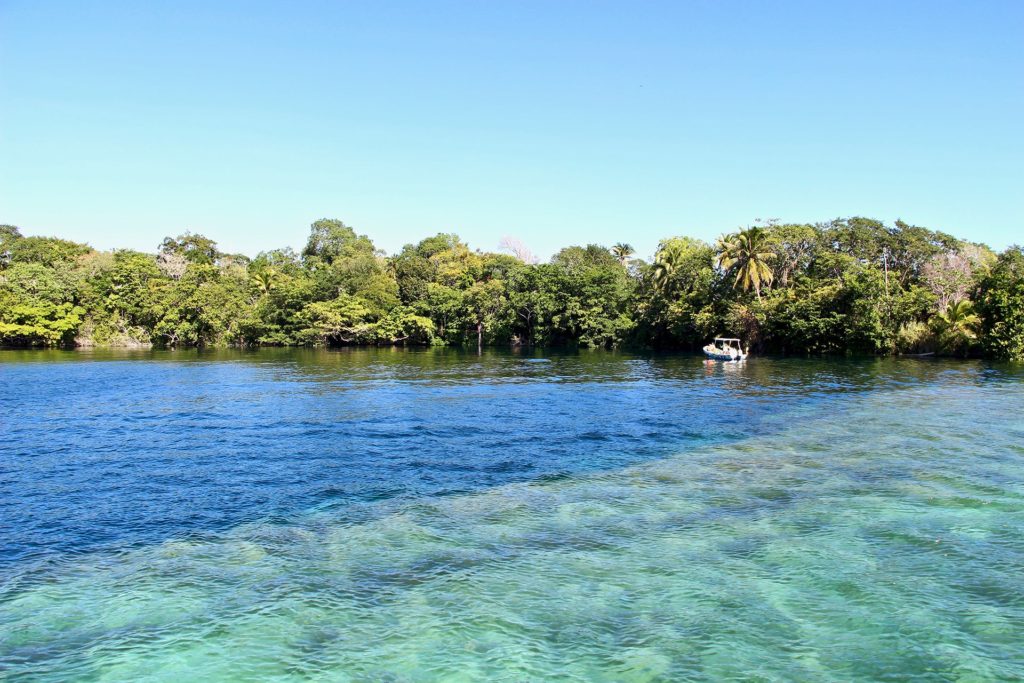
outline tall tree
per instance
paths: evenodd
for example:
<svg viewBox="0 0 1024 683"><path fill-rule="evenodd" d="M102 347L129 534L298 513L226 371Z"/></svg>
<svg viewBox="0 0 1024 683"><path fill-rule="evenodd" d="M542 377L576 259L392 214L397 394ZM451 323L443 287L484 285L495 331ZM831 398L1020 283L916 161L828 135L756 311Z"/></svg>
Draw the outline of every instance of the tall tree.
<svg viewBox="0 0 1024 683"><path fill-rule="evenodd" d="M721 239L718 244L719 250L717 262L725 273L735 273L734 287L741 286L745 292L753 287L758 300L761 300L761 286L770 285L774 278L772 270L768 264L775 256L768 243L768 231L758 227L752 227Z"/></svg>
<svg viewBox="0 0 1024 683"><path fill-rule="evenodd" d="M634 247L627 243L617 243L611 248L611 252L623 267L625 266L630 256L635 253Z"/></svg>
<svg viewBox="0 0 1024 683"><path fill-rule="evenodd" d="M205 264L215 264L221 255L215 241L200 234L188 232L175 238L169 237L164 239L160 246L161 254L168 255L172 254L180 256L190 263Z"/></svg>
<svg viewBox="0 0 1024 683"><path fill-rule="evenodd" d="M365 235L357 235L354 229L335 219L319 219L312 224L307 244L302 253L307 259L314 258L326 264L331 264L338 260L349 258L359 255L367 255L372 256L377 252L371 240Z"/></svg>
<svg viewBox="0 0 1024 683"><path fill-rule="evenodd" d="M683 257L684 250L677 240L670 240L662 243L656 253L651 272L651 279L655 288L663 294L669 294L674 275Z"/></svg>

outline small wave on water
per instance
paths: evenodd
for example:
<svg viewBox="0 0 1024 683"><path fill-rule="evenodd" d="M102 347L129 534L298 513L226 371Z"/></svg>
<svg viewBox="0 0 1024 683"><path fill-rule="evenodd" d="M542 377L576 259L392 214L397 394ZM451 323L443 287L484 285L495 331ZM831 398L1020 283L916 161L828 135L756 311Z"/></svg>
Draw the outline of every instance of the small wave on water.
<svg viewBox="0 0 1024 683"><path fill-rule="evenodd" d="M730 369L684 357L553 356L547 364L529 364L520 357L361 353L329 355L273 354L235 361L32 362L4 366L0 396L12 425L0 452L0 510L11 523L0 532L0 679L40 681L93 680L567 680L594 681L708 680L759 677L771 680L1013 680L1024 668L1024 422L1024 380L1017 371L967 364L878 361L759 361Z"/></svg>
<svg viewBox="0 0 1024 683"><path fill-rule="evenodd" d="M736 439L680 439L673 452L617 466L613 457L585 469L561 459L520 479L444 495L398 482L399 490L360 500L360 488L321 481L301 507L220 527L202 525L154 542L131 542L48 555L47 563L19 563L0 589L0 670L15 680L351 680L355 681L512 680L642 681L743 679L796 680L1013 680L1024 668L1024 601L1024 449L1021 438L1024 390L1012 375L987 381L970 372L955 372L940 382L889 381L838 390L843 400L795 401L759 416L758 426ZM502 456L489 461L498 471L462 473L447 483L508 474L515 462ZM430 473L437 464L421 452L415 469ZM588 439L585 450L613 447L620 442ZM685 430L705 434L691 421Z"/></svg>

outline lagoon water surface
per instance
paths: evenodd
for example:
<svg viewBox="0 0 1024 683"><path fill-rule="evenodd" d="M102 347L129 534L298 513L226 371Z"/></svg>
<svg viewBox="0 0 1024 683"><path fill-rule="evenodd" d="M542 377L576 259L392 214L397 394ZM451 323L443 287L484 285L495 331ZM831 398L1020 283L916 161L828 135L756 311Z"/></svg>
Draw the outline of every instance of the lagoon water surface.
<svg viewBox="0 0 1024 683"><path fill-rule="evenodd" d="M23 681L525 681L776 680L783 681L1010 680L1024 676L1024 367L963 361L756 359L728 366L689 356L641 356L611 353L553 355L381 349L344 351L174 352L0 352L0 680Z"/></svg>

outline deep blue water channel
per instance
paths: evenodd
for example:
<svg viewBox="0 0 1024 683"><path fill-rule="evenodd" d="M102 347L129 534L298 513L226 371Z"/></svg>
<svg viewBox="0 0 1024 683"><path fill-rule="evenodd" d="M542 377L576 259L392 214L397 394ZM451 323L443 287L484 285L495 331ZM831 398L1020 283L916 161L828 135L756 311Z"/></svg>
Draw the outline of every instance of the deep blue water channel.
<svg viewBox="0 0 1024 683"><path fill-rule="evenodd" d="M899 359L754 359L741 364L714 363L692 356L590 352L559 354L373 349L333 351L0 351L0 679L27 680L693 680L733 677L772 680L1009 680L1024 670L1024 367L979 362Z"/></svg>

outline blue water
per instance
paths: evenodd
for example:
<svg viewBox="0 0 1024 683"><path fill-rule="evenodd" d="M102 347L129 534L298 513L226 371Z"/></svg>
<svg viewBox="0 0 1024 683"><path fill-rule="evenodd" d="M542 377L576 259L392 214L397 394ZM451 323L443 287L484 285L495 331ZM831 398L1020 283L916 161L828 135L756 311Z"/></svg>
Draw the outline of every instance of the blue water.
<svg viewBox="0 0 1024 683"><path fill-rule="evenodd" d="M183 353L79 354L6 352L0 389L9 437L3 445L2 513L18 531L3 538L4 563L105 546L149 542L304 509L355 504L389 498L456 494L525 479L553 477L634 463L675 453L678 449L759 434L780 424L764 420L802 405L823 404L870 381L870 368L845 364L820 376L814 392L805 391L799 362L764 385L746 372L728 376L691 358L640 359L608 354L540 358L493 354L480 358L455 352L368 351L339 352Z"/></svg>
<svg viewBox="0 0 1024 683"><path fill-rule="evenodd" d="M998 680L1024 671L1024 368L969 361L757 359L729 366L693 357L605 353L551 354L373 349L344 351L174 352L0 352L0 675L27 680L671 680L758 676L767 680Z"/></svg>

